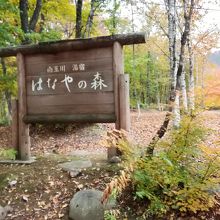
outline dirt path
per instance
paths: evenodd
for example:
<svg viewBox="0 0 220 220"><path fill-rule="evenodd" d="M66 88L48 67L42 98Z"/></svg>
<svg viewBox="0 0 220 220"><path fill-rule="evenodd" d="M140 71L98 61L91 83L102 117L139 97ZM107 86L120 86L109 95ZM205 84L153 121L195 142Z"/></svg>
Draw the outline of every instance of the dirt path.
<svg viewBox="0 0 220 220"><path fill-rule="evenodd" d="M32 132L32 150L34 154L38 154L44 152L49 152L53 151L61 153L67 153L82 150L93 152L94 153L103 152L107 151L105 147L101 145L102 141L106 136L107 131L114 129L114 124L88 124L80 125L75 124L67 126L64 127L60 126L52 128L53 129L42 128L42 131L38 126L37 131ZM155 133L160 126L163 120L165 115L163 112L152 111L146 112L146 111L141 114L138 120L136 111L131 113L131 137L135 142L144 146L148 144Z"/></svg>
<svg viewBox="0 0 220 220"><path fill-rule="evenodd" d="M31 126L31 142L32 144L31 151L33 155L43 155L49 153L55 153L68 154L72 152L84 152L97 154L106 152L106 148L101 144L106 135L107 131L114 129L114 124L102 124L82 124L60 125L53 126L49 125L44 126L40 125ZM165 116L165 112L151 111L142 111L142 112L139 118L137 112L131 112L131 130L130 134L131 138L134 142L143 146L147 146L150 141L161 124ZM207 138L206 143L209 146L217 147L220 145L218 137L220 137L220 111L207 111L201 114L204 118L204 126L213 130ZM6 148L11 146L11 132L9 127L0 127L0 147Z"/></svg>
<svg viewBox="0 0 220 220"><path fill-rule="evenodd" d="M210 131L205 142L207 146L213 147L215 148L219 148L220 151L220 111L207 111L202 114L204 120L203 121L205 127L209 129L210 129Z"/></svg>

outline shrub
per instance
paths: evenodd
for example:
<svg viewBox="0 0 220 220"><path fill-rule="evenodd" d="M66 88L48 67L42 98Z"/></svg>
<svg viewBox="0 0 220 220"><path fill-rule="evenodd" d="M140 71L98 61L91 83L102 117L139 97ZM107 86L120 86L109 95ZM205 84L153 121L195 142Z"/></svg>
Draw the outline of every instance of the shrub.
<svg viewBox="0 0 220 220"><path fill-rule="evenodd" d="M219 185L220 156L218 152L207 147L201 144L206 132L196 117L188 117L182 119L182 123L179 129L172 131L170 135L165 140L160 142L156 147L157 151L153 157L149 158L142 158L137 161L134 168L134 172L132 176L132 183L136 191L135 194L138 199L146 199L150 202L146 207L145 216L162 216L166 213L175 211L183 213L196 213L199 211L207 211L214 206L216 202L215 197L215 190Z"/></svg>
<svg viewBox="0 0 220 220"><path fill-rule="evenodd" d="M2 159L15 160L16 159L17 151L13 149L0 149L0 159Z"/></svg>

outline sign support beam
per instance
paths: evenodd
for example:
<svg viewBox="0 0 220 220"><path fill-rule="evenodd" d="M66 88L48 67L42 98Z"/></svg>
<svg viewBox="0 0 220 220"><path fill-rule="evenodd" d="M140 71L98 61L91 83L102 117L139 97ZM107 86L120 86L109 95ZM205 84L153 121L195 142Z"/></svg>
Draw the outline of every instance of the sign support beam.
<svg viewBox="0 0 220 220"><path fill-rule="evenodd" d="M18 83L19 87L18 92L18 124L19 132L18 130L19 138L19 147L18 158L24 161L30 160L30 143L29 128L29 124L25 124L23 120L23 118L27 113L27 99L26 90L25 71L25 65L24 56L20 53L18 53L17 56L18 77Z"/></svg>

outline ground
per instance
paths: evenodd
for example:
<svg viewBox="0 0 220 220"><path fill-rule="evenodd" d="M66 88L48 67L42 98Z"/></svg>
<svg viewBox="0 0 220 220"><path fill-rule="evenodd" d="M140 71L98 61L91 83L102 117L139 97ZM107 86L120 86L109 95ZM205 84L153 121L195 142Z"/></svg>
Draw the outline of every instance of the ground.
<svg viewBox="0 0 220 220"><path fill-rule="evenodd" d="M10 204L14 211L9 215L7 219L25 220L40 219L68 219L68 205L71 198L76 191L87 188L94 188L102 190L105 188L106 184L110 182L113 176L118 174L120 167L106 163L106 149L102 141L106 136L106 132L114 129L114 124L87 124L83 125L76 124L67 126L61 125L54 126L50 125L44 126L36 125L31 127L32 152L37 158L36 162L30 165L0 165L0 205ZM154 111L143 111L139 117L136 112L132 112L132 125L130 134L133 141L143 146L147 146L164 119L165 113ZM220 111L208 111L203 114L205 126L215 131L208 136L206 142L212 147L218 147L220 134ZM76 159L80 157L84 158L87 157L92 158L93 167L82 171L80 175L74 178L67 172L62 170L57 165L62 162ZM9 147L11 140L10 127L0 127L0 147Z"/></svg>

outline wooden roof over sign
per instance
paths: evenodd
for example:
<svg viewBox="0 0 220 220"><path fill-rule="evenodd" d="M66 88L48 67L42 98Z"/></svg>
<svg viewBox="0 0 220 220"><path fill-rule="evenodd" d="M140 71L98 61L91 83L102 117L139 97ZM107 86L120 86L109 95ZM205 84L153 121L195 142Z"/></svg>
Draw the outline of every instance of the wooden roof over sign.
<svg viewBox="0 0 220 220"><path fill-rule="evenodd" d="M0 48L0 57L6 57L15 56L19 53L26 54L49 53L55 53L65 51L78 50L82 50L90 48L95 48L112 46L114 42L118 42L122 45L127 45L145 43L146 41L146 34L144 33L133 33L131 34L122 34L106 36L102 36L93 38L78 39L64 40L55 41L41 42L37 44L31 45L25 45L14 47Z"/></svg>

